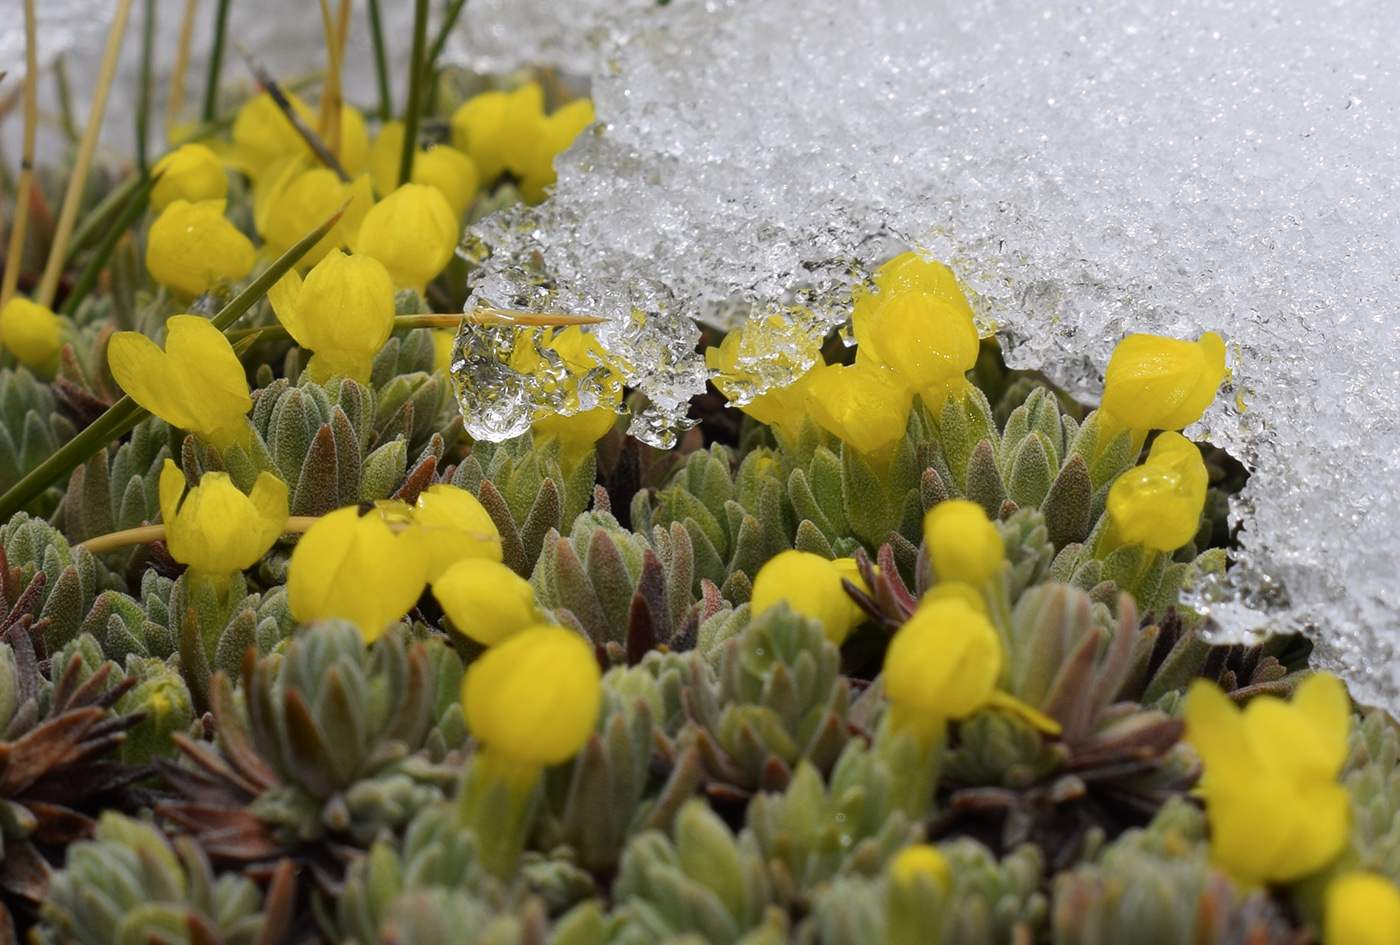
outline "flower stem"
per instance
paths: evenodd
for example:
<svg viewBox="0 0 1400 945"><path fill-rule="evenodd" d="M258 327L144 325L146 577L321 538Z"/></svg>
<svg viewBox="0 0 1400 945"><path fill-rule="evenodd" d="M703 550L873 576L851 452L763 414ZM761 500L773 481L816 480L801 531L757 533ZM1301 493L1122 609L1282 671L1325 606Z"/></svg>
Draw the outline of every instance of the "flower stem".
<svg viewBox="0 0 1400 945"><path fill-rule="evenodd" d="M169 87L165 123L166 139L179 120L183 106L188 68L190 47L193 33L194 18L199 0L186 0L182 21L177 43L176 55Z"/></svg>
<svg viewBox="0 0 1400 945"><path fill-rule="evenodd" d="M409 77L409 95L404 120L404 136L398 180L400 187L411 180L417 145L417 135L424 83L426 34L429 9L428 0L415 0L415 21Z"/></svg>
<svg viewBox="0 0 1400 945"><path fill-rule="evenodd" d="M379 114L381 121L389 121L392 116L392 98L389 84L387 60L383 36L383 28L379 5L379 0L368 0L368 15L376 70L378 90L380 99Z"/></svg>
<svg viewBox="0 0 1400 945"><path fill-rule="evenodd" d="M33 0L24 0L26 39L26 74L24 90L24 125L20 175L16 191L15 210L7 251L3 280L0 284L0 312L14 293L21 267L21 260L29 212L37 120L36 90L39 77L37 62L36 18Z"/></svg>
<svg viewBox="0 0 1400 945"><path fill-rule="evenodd" d="M218 0L216 12L214 39L207 73L205 94L201 118L206 123L214 119L216 111L219 84L223 58L229 5L229 0Z"/></svg>
<svg viewBox="0 0 1400 945"><path fill-rule="evenodd" d="M155 0L145 0L141 48L141 64L135 117L137 167L143 176L148 170L147 151L150 126L150 104L152 89L152 68L154 33L156 17Z"/></svg>

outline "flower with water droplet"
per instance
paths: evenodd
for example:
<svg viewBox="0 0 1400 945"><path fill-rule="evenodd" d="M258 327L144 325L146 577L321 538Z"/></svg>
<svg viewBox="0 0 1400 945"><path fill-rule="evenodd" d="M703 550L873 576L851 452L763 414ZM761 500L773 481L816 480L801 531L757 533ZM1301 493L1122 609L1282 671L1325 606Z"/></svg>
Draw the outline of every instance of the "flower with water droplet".
<svg viewBox="0 0 1400 945"><path fill-rule="evenodd" d="M225 205L224 200L210 200L194 203L177 199L170 203L151 225L147 235L146 265L151 275L158 283L185 297L192 298L207 291L219 282L240 280L250 273L256 259L251 241L223 216Z"/></svg>
<svg viewBox="0 0 1400 945"><path fill-rule="evenodd" d="M176 315L167 320L165 350L139 332L119 332L108 343L108 362L115 380L139 405L174 426L195 433L221 449L233 442L247 443L251 432L245 416L252 406L244 370L227 338L204 317L193 315Z"/></svg>
<svg viewBox="0 0 1400 945"><path fill-rule="evenodd" d="M1101 404L1101 437L1105 442L1120 429L1132 431L1135 444L1141 444L1150 430L1179 430L1200 419L1226 375L1224 341L1216 332L1207 332L1194 342L1147 334L1130 334L1117 345L1106 370L1104 393Z"/></svg>
<svg viewBox="0 0 1400 945"><path fill-rule="evenodd" d="M793 332L788 321L774 317L729 332L719 346L707 348L705 352L706 367L713 371L712 383L739 409L761 423L771 426L781 436L794 443L808 417L806 383L812 372L824 366L818 338ZM789 374L801 371L801 375L791 383L780 387L767 386L753 364L755 360L770 363ZM802 371L802 364L811 365Z"/></svg>
<svg viewBox="0 0 1400 945"><path fill-rule="evenodd" d="M254 565L274 544L284 528L288 515L288 490L286 484L267 471L259 475L249 496L240 491L225 472L205 472L197 486L185 493L186 478L175 462L166 458L159 482L160 511L166 526L166 543L172 558L190 568L190 580L209 579L222 596L232 575Z"/></svg>
<svg viewBox="0 0 1400 945"><path fill-rule="evenodd" d="M797 613L815 620L822 625L827 639L839 647L852 630L866 620L866 615L846 591L842 581L848 578L859 588L868 592L852 559L833 561L812 553L789 549L778 554L762 566L754 580L750 607L756 616L780 602L785 602Z"/></svg>
<svg viewBox="0 0 1400 945"><path fill-rule="evenodd" d="M531 423L536 439L541 442L553 437L559 441L561 466L567 475L591 453L595 445L616 423L623 392L624 378L596 336L575 325L561 330L549 329L541 333L537 343L531 333L523 333L513 350L510 365L512 369L535 378L542 395L552 398L556 406L537 410Z"/></svg>
<svg viewBox="0 0 1400 945"><path fill-rule="evenodd" d="M1324 868L1345 848L1350 833L1351 813L1349 794L1336 780L1346 759L1351 712L1347 692L1338 678L1319 672L1301 682L1289 703L1270 695L1257 696L1242 710L1212 682L1197 678L1188 690L1184 713L1186 728L1184 738L1200 754L1204 770L1199 789L1210 825L1212 858L1238 881L1247 884L1292 882Z"/></svg>
<svg viewBox="0 0 1400 945"><path fill-rule="evenodd" d="M1001 569L1005 554L1004 544L997 526L989 520L983 508L976 503L963 499L950 499L934 505L923 518L923 531L935 573L941 581L961 582L967 585L980 585Z"/></svg>
<svg viewBox="0 0 1400 945"><path fill-rule="evenodd" d="M466 490L441 482L430 487L419 494L412 512L412 525L418 531L429 552L427 580L434 583L450 566L464 559L482 559L499 563L503 558L499 531L489 514L476 497Z"/></svg>
<svg viewBox="0 0 1400 945"><path fill-rule="evenodd" d="M355 251L377 259L384 264L397 288L414 288L421 292L429 281L441 273L451 259L461 235L459 218L441 192L435 187L408 182L368 210L352 245Z"/></svg>
<svg viewBox="0 0 1400 945"><path fill-rule="evenodd" d="M394 328L395 304L393 287L385 267L375 259L360 255L349 256L334 248L303 278L291 270L268 291L268 300L277 316L298 344L315 352L307 366L311 379L322 385L334 375L348 376L362 384L369 383L374 358L388 340Z"/></svg>
<svg viewBox="0 0 1400 945"><path fill-rule="evenodd" d="M805 378L808 410L817 423L849 445L868 460L880 464L889 463L896 446L905 434L913 397L903 380L893 372L868 361L850 366L830 365L810 371Z"/></svg>
<svg viewBox="0 0 1400 945"><path fill-rule="evenodd" d="M224 200L228 189L228 178L219 157L206 146L190 143L168 153L155 164L151 172L161 176L149 195L150 205L158 214L177 199L195 203L210 200Z"/></svg>
<svg viewBox="0 0 1400 945"><path fill-rule="evenodd" d="M1164 432L1156 438L1145 462L1122 473L1109 489L1107 508L1112 520L1115 540L1123 544L1141 543L1148 548L1165 552L1174 551L1193 539L1197 533L1208 487L1208 475L1198 447L1178 433Z"/></svg>
<svg viewBox="0 0 1400 945"><path fill-rule="evenodd" d="M344 507L321 518L302 536L291 556L287 586L288 601L294 618L301 622L339 617L358 624L366 640L372 642L413 607L425 587L429 553L419 535L410 528L396 534L377 511L362 515L357 507Z"/></svg>
<svg viewBox="0 0 1400 945"><path fill-rule="evenodd" d="M14 296L6 304L0 315L0 346L14 354L17 359L37 375L45 379L52 378L59 368L62 349L71 331L70 323L50 309L19 296Z"/></svg>
<svg viewBox="0 0 1400 945"><path fill-rule="evenodd" d="M967 389L965 373L975 366L980 348L979 335L965 302L960 306L935 293L903 290L890 292L868 317L864 330L865 340L857 346L857 359L872 361L892 370L914 391L920 394L927 407L938 412L946 398Z"/></svg>
<svg viewBox="0 0 1400 945"><path fill-rule="evenodd" d="M541 623L543 619L531 584L498 561L482 557L460 559L433 581L433 592L457 631L486 646L493 646L529 626Z"/></svg>

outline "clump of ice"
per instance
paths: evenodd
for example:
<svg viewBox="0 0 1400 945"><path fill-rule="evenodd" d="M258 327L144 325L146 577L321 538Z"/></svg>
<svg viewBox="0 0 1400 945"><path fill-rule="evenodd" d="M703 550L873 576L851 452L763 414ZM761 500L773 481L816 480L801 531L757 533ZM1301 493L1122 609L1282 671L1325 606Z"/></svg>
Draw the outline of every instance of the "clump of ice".
<svg viewBox="0 0 1400 945"><path fill-rule="evenodd" d="M473 250L492 249L476 299L505 307L517 293L524 259L552 305L615 319L598 333L637 372L631 381L654 399L646 433L661 439L706 376L685 327L692 315L728 324L776 305L805 305L822 324L839 319L843 291L901 240L951 264L966 284L984 326L996 328L1015 366L1044 366L1075 391L1093 396L1114 343L1131 330L1187 337L1219 329L1231 344L1235 381L1195 431L1245 458L1254 474L1235 511L1244 521L1244 560L1231 586L1201 591L1226 636L1303 626L1317 632L1320 663L1345 673L1358 698L1400 707L1400 665L1391 660L1400 631L1400 324L1395 300L1400 288L1400 48L1400 7L1377 0L1290 7L1251 2L911 3L906 0L679 0L603 24L592 89L601 125L558 160L559 191L547 205L488 220L472 237Z"/></svg>

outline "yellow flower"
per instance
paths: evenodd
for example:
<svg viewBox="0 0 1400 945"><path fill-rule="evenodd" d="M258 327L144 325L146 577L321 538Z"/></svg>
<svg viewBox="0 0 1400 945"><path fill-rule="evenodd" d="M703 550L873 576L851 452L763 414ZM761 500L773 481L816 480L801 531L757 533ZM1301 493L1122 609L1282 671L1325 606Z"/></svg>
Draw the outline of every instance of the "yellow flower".
<svg viewBox="0 0 1400 945"><path fill-rule="evenodd" d="M431 486L419 494L411 519L429 553L427 580L434 582L453 564L464 559L484 559L500 563L502 556L500 534L492 518L475 496L465 490L449 484L444 483Z"/></svg>
<svg viewBox="0 0 1400 945"><path fill-rule="evenodd" d="M1003 649L996 631L986 616L958 597L944 597L924 602L893 636L884 659L883 674L885 694L891 705L892 720L896 725L908 727L930 739L939 734L947 720L967 718L992 702L1003 661Z"/></svg>
<svg viewBox="0 0 1400 945"><path fill-rule="evenodd" d="M999 530L989 519L981 506L965 499L949 499L932 507L923 519L923 533L931 556L934 572L941 581L963 582L968 585L980 585L1000 570L1004 559L1005 549Z"/></svg>
<svg viewBox="0 0 1400 945"><path fill-rule="evenodd" d="M362 175L350 183L342 182L331 170L319 166L309 167L308 159L292 158L278 163L270 169L255 191L254 222L268 255L279 256L317 227L343 205L349 204L341 220L297 262L297 268L303 271L319 262L332 250L348 244L373 203L372 190L368 174Z"/></svg>
<svg viewBox="0 0 1400 945"><path fill-rule="evenodd" d="M483 557L461 559L449 567L433 583L433 592L457 631L486 646L493 646L529 626L542 623L542 616L536 603L533 587L503 564Z"/></svg>
<svg viewBox="0 0 1400 945"><path fill-rule="evenodd" d="M419 149L415 158L411 182L437 187L443 194L459 218L476 192L479 182L477 168L469 156L454 148L443 145L425 150ZM404 129L402 122L392 121L385 124L372 146L370 156L370 169L375 189L382 197L391 193L398 187Z"/></svg>
<svg viewBox="0 0 1400 945"><path fill-rule="evenodd" d="M502 136L505 115L510 96L506 92L493 90L474 96L457 109L451 120L452 142L454 148L465 153L472 159L480 173L482 182L491 182L505 171Z"/></svg>
<svg viewBox="0 0 1400 945"><path fill-rule="evenodd" d="M315 160L313 152L280 108L268 93L261 93L244 104L236 117L232 134L234 143L231 160L255 182L277 159L290 155ZM364 169L369 148L367 128L363 116L349 105L341 105L341 145L338 157L343 169L353 177ZM288 94L294 109L310 128L317 129L317 115L296 95Z"/></svg>
<svg viewBox="0 0 1400 945"><path fill-rule="evenodd" d="M448 265L461 236L459 217L437 187L410 183L401 186L366 213L353 245L356 251L375 258L384 264L397 288L414 288L420 291Z"/></svg>
<svg viewBox="0 0 1400 945"><path fill-rule="evenodd" d="M1337 777L1346 759L1351 707L1345 688L1337 678L1320 672L1300 683L1290 704L1270 696L1257 696L1241 711L1215 684L1198 678L1188 691L1184 714L1186 729L1184 737L1201 756L1204 771L1199 790L1205 800L1213 860L1243 884L1291 882L1324 868L1345 848L1350 830L1350 801Z"/></svg>
<svg viewBox="0 0 1400 945"><path fill-rule="evenodd" d="M858 285L852 292L853 303L852 329L858 345L857 351L866 357L883 363L877 337L872 337L871 320L877 310L892 294L906 292L924 293L952 305L962 320L973 322L973 312L954 274L941 262L924 260L918 253L910 251L890 259L874 274L875 292Z"/></svg>
<svg viewBox="0 0 1400 945"><path fill-rule="evenodd" d="M323 383L334 374L349 377L363 384L369 383L373 360L393 332L395 312L394 291L387 272L379 261L361 255L349 256L334 248L310 271L305 280L291 270L268 291L268 299L276 315L298 344L315 352L307 367L314 382Z"/></svg>
<svg viewBox="0 0 1400 945"><path fill-rule="evenodd" d="M1174 551L1193 539L1197 533L1208 487L1208 475L1199 450L1191 441L1174 432L1164 432L1156 439L1144 464L1125 471L1110 487L1107 504L1117 540L1125 544L1140 543L1148 548L1166 552Z"/></svg>
<svg viewBox="0 0 1400 945"><path fill-rule="evenodd" d="M593 731L601 706L601 674L590 643L573 631L552 625L526 628L493 647L471 664L462 683L462 701L468 728L486 752L521 766L538 767L560 764L575 756Z"/></svg>
<svg viewBox="0 0 1400 945"><path fill-rule="evenodd" d="M912 395L902 379L892 372L868 361L851 366L831 365L810 371L805 378L808 410L815 421L868 459L878 463L888 462L892 457L895 447L904 436L912 403Z"/></svg>
<svg viewBox="0 0 1400 945"><path fill-rule="evenodd" d="M450 374L452 354L455 343L456 333L448 329L434 329L432 335L434 346L434 370L440 371L446 374Z"/></svg>
<svg viewBox="0 0 1400 945"><path fill-rule="evenodd" d="M1392 882L1377 874L1366 872L1347 872L1330 881L1325 892L1325 919L1323 941L1326 945L1400 945L1400 893Z"/></svg>
<svg viewBox="0 0 1400 945"><path fill-rule="evenodd" d="M201 144L186 144L162 157L153 168L153 173L162 175L151 192L149 202L157 214L177 199L195 203L207 200L224 200L228 189L228 180L221 161L213 151Z"/></svg>
<svg viewBox="0 0 1400 945"><path fill-rule="evenodd" d="M357 507L345 507L320 518L301 538L291 556L287 586L288 601L294 618L301 622L339 617L358 624L367 642L376 639L415 604L425 587L429 553L420 536L410 529L396 535L377 511L362 516Z"/></svg>
<svg viewBox="0 0 1400 945"><path fill-rule="evenodd" d="M824 366L818 338L798 338L795 346L790 324L779 318L772 318L729 332L718 347L710 347L705 352L706 366L715 373L712 383L733 403L752 391L759 379L751 368L740 367L740 360L758 359L771 360L791 373L803 363L811 363L811 367L789 386L771 389L751 398L747 404L737 405L739 409L759 422L770 426L789 440L796 440L808 415L806 382L813 371Z"/></svg>
<svg viewBox="0 0 1400 945"><path fill-rule="evenodd" d="M1101 421L1108 435L1124 428L1132 431L1138 444L1153 429L1178 430L1200 419L1226 374L1224 342L1218 334L1208 331L1194 343L1145 333L1129 335L1116 346L1105 375L1105 388L1101 406Z"/></svg>
<svg viewBox="0 0 1400 945"><path fill-rule="evenodd" d="M539 347L554 352L558 359L558 365L546 360L537 348L535 339L528 333L522 335L512 353L511 366L514 370L540 378L544 392L551 394L562 393L562 409L577 411L567 417L557 410L541 409L535 415L532 426L536 439L542 442L550 437L558 438L561 450L561 465L568 474L591 453L595 445L616 423L623 392L624 379L595 335L584 332L576 325L560 330L546 330L538 340Z"/></svg>
<svg viewBox="0 0 1400 945"><path fill-rule="evenodd" d="M170 203L150 227L147 239L146 265L153 278L159 283L187 297L199 296L220 281L236 281L248 275L256 261L252 242L223 216L224 200L211 200L194 203L177 199Z"/></svg>
<svg viewBox="0 0 1400 945"><path fill-rule="evenodd" d="M543 109L544 101L543 90L538 82L530 82L514 90L507 96L503 110L499 144L506 168L518 177L524 178L530 171L538 153L545 119Z"/></svg>
<svg viewBox="0 0 1400 945"><path fill-rule="evenodd" d="M520 190L527 201L538 202L544 200L546 187L556 182L557 177L554 167L554 158L569 147L581 132L596 121L592 100L584 98L571 102L540 121L533 155L522 177Z"/></svg>
<svg viewBox="0 0 1400 945"><path fill-rule="evenodd" d="M857 347L857 360L870 360L896 372L910 388L920 393L929 409L939 410L951 391L964 385L966 372L975 366L980 346L979 336L965 302L960 307L938 294L914 291L894 291L883 300L869 317L865 329L866 341Z"/></svg>
<svg viewBox="0 0 1400 945"><path fill-rule="evenodd" d="M809 552L789 550L776 555L761 567L754 581L751 602L752 611L756 616L784 600L797 613L815 620L822 625L827 639L837 646L841 645L852 630L866 620L866 615L846 592L842 583L843 578L848 578L859 588L868 592L852 559L842 559L840 564Z"/></svg>
<svg viewBox="0 0 1400 945"><path fill-rule="evenodd" d="M159 481L159 495L162 517L166 526L166 543L171 556L177 561L189 566L192 581L199 577L210 578L222 595L232 574L252 566L270 549L282 532L288 516L288 490L286 484L267 471L260 474L250 495L243 495L224 472L206 472L198 486L185 495L186 476L172 460L166 459Z"/></svg>
<svg viewBox="0 0 1400 945"><path fill-rule="evenodd" d="M946 860L935 846L925 843L917 843L905 847L899 851L890 865L889 872L893 881L912 887L923 877L930 879L941 889L946 892L950 889L952 880L950 869Z"/></svg>
<svg viewBox="0 0 1400 945"><path fill-rule="evenodd" d="M18 360L37 374L48 380L58 371L62 349L69 330L67 321L46 307L19 296L14 296L6 304L0 315L0 346L14 354Z"/></svg>
<svg viewBox="0 0 1400 945"><path fill-rule="evenodd" d="M245 416L252 406L245 373L227 338L204 317L193 315L175 315L166 321L166 342L164 352L150 339L137 332L119 332L108 341L108 362L115 380L139 405L174 426L196 433L221 449L234 441L246 442L250 432Z"/></svg>

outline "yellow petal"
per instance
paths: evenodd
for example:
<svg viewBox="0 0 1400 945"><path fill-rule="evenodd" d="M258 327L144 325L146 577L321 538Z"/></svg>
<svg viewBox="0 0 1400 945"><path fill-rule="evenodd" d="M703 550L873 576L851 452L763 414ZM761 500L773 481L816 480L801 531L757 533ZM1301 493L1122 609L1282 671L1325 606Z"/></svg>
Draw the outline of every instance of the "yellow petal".
<svg viewBox="0 0 1400 945"><path fill-rule="evenodd" d="M159 501L163 522L170 523L175 521L178 508L185 491L186 481L184 474L172 460L167 458L164 463L159 481Z"/></svg>
<svg viewBox="0 0 1400 945"><path fill-rule="evenodd" d="M454 563L433 581L433 593L458 631L483 645L492 646L541 620L533 589L529 583L499 562L485 558L465 558Z"/></svg>

